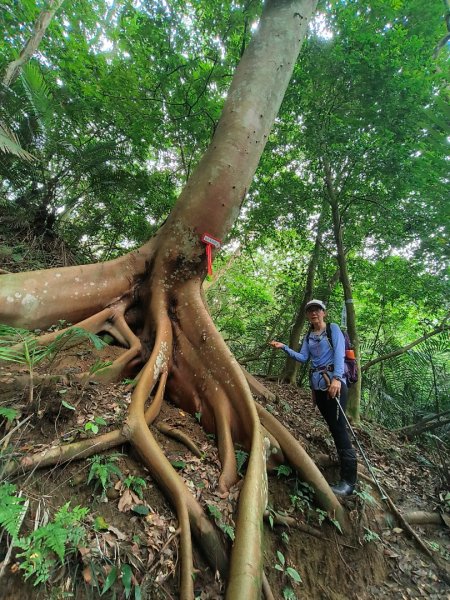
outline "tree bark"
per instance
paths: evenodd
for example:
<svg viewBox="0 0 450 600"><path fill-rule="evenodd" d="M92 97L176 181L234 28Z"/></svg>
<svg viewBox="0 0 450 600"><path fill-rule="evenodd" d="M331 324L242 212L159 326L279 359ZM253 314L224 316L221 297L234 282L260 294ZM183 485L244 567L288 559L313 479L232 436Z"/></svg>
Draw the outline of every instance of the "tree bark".
<svg viewBox="0 0 450 600"><path fill-rule="evenodd" d="M4 75L2 83L4 87L10 87L18 77L22 68L30 59L37 49L53 17L64 1L65 0L48 0L47 8L40 13L34 25L32 34L21 51L18 58L10 62L7 67Z"/></svg>
<svg viewBox="0 0 450 600"><path fill-rule="evenodd" d="M333 225L333 229L337 252L337 257L340 273L340 279L342 284L347 314L347 331L354 349L359 374L360 372L360 356L359 339L356 326L356 315L352 293L352 289L347 264L343 241L341 218L336 190L335 190L331 168L327 159L324 159L325 180L325 184L328 200L331 206ZM350 387L347 411L349 416L355 424L359 424L360 418L361 377L359 377L357 382Z"/></svg>
<svg viewBox="0 0 450 600"><path fill-rule="evenodd" d="M313 298L314 280L319 259L323 233L323 226L325 218L325 206L322 204L322 209L318 220L316 238L312 254L308 265L306 281L302 300L298 309L295 321L290 334L289 343L289 347L296 350L299 345L300 339L306 319L305 312L305 308L308 301ZM282 377L284 381L293 384L296 382L299 366L299 362L287 356Z"/></svg>

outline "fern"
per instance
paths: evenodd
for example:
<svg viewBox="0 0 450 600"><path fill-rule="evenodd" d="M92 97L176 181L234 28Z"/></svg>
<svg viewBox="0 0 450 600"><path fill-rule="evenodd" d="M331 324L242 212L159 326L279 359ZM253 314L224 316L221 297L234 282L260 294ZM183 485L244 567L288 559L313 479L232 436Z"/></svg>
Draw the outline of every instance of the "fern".
<svg viewBox="0 0 450 600"><path fill-rule="evenodd" d="M24 510L24 498L20 497L16 494L16 485L4 482L0 484L0 524L13 539L17 538Z"/></svg>
<svg viewBox="0 0 450 600"><path fill-rule="evenodd" d="M37 63L32 60L23 66L20 77L30 104L41 128L44 132L48 132L52 125L54 118L54 112L53 108L52 97L44 79L41 71Z"/></svg>
<svg viewBox="0 0 450 600"><path fill-rule="evenodd" d="M18 416L19 412L16 410L8 407L4 407L0 406L0 417L1 417L5 418L8 422L12 422Z"/></svg>
<svg viewBox="0 0 450 600"><path fill-rule="evenodd" d="M24 558L19 567L25 572L25 580L34 577L34 586L48 581L52 570L57 563L63 564L67 553L75 550L86 535L86 530L82 522L90 510L79 506L70 511L70 503L67 503L57 511L52 522L37 529L29 535L16 541L16 545L24 551L16 555L20 558ZM58 560L54 559L55 554Z"/></svg>
<svg viewBox="0 0 450 600"><path fill-rule="evenodd" d="M8 128L6 124L0 121L0 152L8 153L13 154L18 157L28 161L36 160L34 156L26 151L21 146L18 138L12 130Z"/></svg>

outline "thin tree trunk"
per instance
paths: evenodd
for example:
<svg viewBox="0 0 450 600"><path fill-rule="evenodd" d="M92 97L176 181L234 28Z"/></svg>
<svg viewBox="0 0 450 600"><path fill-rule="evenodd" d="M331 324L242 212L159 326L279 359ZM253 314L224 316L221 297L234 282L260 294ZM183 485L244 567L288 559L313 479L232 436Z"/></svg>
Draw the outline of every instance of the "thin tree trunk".
<svg viewBox="0 0 450 600"><path fill-rule="evenodd" d="M334 289L340 280L340 271L339 266L333 274L329 279L324 285L318 287L317 296L319 299L323 300L326 305L328 304L331 295Z"/></svg>
<svg viewBox="0 0 450 600"><path fill-rule="evenodd" d="M356 315L350 278L348 270L342 235L342 229L341 218L336 191L334 185L330 166L328 160L324 159L325 179L325 183L328 199L330 203L332 211L333 229L337 252L337 257L340 273L340 277L343 289L347 315L347 331L353 346L355 353L357 365L360 373L360 355L359 340L356 325ZM347 409L348 415L356 425L360 419L361 377L359 377L357 382L349 389L349 399Z"/></svg>
<svg viewBox="0 0 450 600"><path fill-rule="evenodd" d="M65 0L48 0L46 8L39 15L34 25L32 34L21 51L18 58L10 62L7 67L2 82L3 86L10 87L18 77L22 68L30 59L37 49L53 17L64 1Z"/></svg>
<svg viewBox="0 0 450 600"><path fill-rule="evenodd" d="M320 254L320 250L323 234L323 226L325 218L325 206L323 203L317 226L317 230L315 243L308 266L306 280L303 297L297 312L296 318L290 334L289 343L289 347L297 350L305 322L305 308L308 301L312 299L313 295L314 281ZM287 356L282 377L283 380L292 384L296 382L299 366L299 362Z"/></svg>

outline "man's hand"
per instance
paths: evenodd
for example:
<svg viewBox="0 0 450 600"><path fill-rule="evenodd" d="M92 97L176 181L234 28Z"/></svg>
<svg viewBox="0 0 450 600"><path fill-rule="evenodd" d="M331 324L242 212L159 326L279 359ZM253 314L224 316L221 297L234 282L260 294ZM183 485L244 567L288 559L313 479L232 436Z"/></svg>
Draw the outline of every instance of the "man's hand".
<svg viewBox="0 0 450 600"><path fill-rule="evenodd" d="M280 342L273 340L269 342L270 343L268 344L277 349L280 349L284 347L284 344Z"/></svg>
<svg viewBox="0 0 450 600"><path fill-rule="evenodd" d="M328 393L329 397L333 399L340 394L341 386L341 381L333 378L328 389Z"/></svg>

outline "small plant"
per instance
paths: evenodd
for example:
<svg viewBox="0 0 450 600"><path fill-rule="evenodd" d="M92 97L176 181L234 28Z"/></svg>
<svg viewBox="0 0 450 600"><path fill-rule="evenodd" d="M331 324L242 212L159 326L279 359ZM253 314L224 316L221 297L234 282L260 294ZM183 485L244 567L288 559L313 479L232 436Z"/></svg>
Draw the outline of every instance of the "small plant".
<svg viewBox="0 0 450 600"><path fill-rule="evenodd" d="M375 541L380 541L380 536L375 532L366 527L364 527L365 532L366 532L363 537L364 541L368 543Z"/></svg>
<svg viewBox="0 0 450 600"><path fill-rule="evenodd" d="M199 424L201 422L202 414L201 412L195 412L195 417Z"/></svg>
<svg viewBox="0 0 450 600"><path fill-rule="evenodd" d="M441 555L441 557L445 560L450 562L450 553L446 548L442 547L439 543L431 541L426 541L427 545L429 546L431 550Z"/></svg>
<svg viewBox="0 0 450 600"><path fill-rule="evenodd" d="M340 523L336 519L329 517L330 521L342 535L343 532Z"/></svg>
<svg viewBox="0 0 450 600"><path fill-rule="evenodd" d="M327 519L328 515L326 511L322 510L323 509L316 508L315 510L316 516L317 514L318 522L319 526L322 526L323 522Z"/></svg>
<svg viewBox="0 0 450 600"><path fill-rule="evenodd" d="M0 524L14 540L18 535L24 509L24 505L25 499L17 495L17 489L15 485L3 481L0 485Z"/></svg>
<svg viewBox="0 0 450 600"><path fill-rule="evenodd" d="M291 475L292 473L292 468L287 465L282 464L275 468L278 477L283 477L281 476L287 477Z"/></svg>
<svg viewBox="0 0 450 600"><path fill-rule="evenodd" d="M0 406L0 418L4 418L5 419L10 423L14 421L17 417L19 413L17 410L8 407L4 407Z"/></svg>
<svg viewBox="0 0 450 600"><path fill-rule="evenodd" d="M120 579L123 586L126 599L130 598L133 583L132 582L132 570L130 564L122 564L119 569L117 566L113 566L105 580L103 587L100 594L102 596ZM141 591L140 586L136 584L134 587L134 598L137 600L141 598Z"/></svg>
<svg viewBox="0 0 450 600"><path fill-rule="evenodd" d="M296 584L301 583L302 580L300 575L296 569L287 565L285 557L282 552L278 551L276 553L277 558L277 562L275 564L275 569L279 571L283 574L284 579L292 583ZM286 585L283 589L283 598L287 600L296 599L296 595L290 585Z"/></svg>
<svg viewBox="0 0 450 600"><path fill-rule="evenodd" d="M141 500L143 497L143 491L146 487L146 483L144 479L135 476L129 475L122 481L123 485L137 495Z"/></svg>
<svg viewBox="0 0 450 600"><path fill-rule="evenodd" d="M58 335L53 342L45 346L40 345L39 341L39 337L34 335L33 332L23 329L15 328L4 325L0 325L0 361L6 361L26 365L29 375L29 403L32 404L34 392L34 372L36 365L47 359L47 370L49 370L56 358L63 348L69 347L86 340L90 342L97 349L101 349L106 345L99 336L78 327L72 327Z"/></svg>
<svg viewBox="0 0 450 600"><path fill-rule="evenodd" d="M92 421L88 421L84 426L84 431L88 433L97 434L99 430L99 426L103 426L107 424L106 422L103 418L99 417L95 417Z"/></svg>
<svg viewBox="0 0 450 600"><path fill-rule="evenodd" d="M295 509L303 513L306 513L312 510L314 490L310 485L304 482L296 482L295 489L295 493L290 496L291 503Z"/></svg>
<svg viewBox="0 0 450 600"><path fill-rule="evenodd" d="M214 518L217 525L233 542L235 538L234 528L230 525L224 522L222 515L219 509L214 505L208 504L207 506L210 513Z"/></svg>
<svg viewBox="0 0 450 600"><path fill-rule="evenodd" d="M368 486L364 486L364 488L359 491L357 490L354 491L355 496L356 496L361 500L362 504L366 503L372 505L376 505L377 503L374 497L370 494Z"/></svg>
<svg viewBox="0 0 450 600"><path fill-rule="evenodd" d="M269 524L271 529L273 529L276 512L273 507L269 504L267 506L268 518Z"/></svg>
<svg viewBox="0 0 450 600"><path fill-rule="evenodd" d="M287 547L289 544L290 539L288 534L284 531L281 534L281 540Z"/></svg>
<svg viewBox="0 0 450 600"><path fill-rule="evenodd" d="M238 473L241 477L243 476L242 469L246 462L248 458L248 453L242 450L239 449L235 451L237 465L237 469Z"/></svg>
<svg viewBox="0 0 450 600"><path fill-rule="evenodd" d="M39 346L38 339L30 331L1 325L0 328L0 361L6 361L21 364L26 366L29 374L29 395L28 399L30 404L33 404L34 388L34 370L37 364L52 354L51 348Z"/></svg>
<svg viewBox="0 0 450 600"><path fill-rule="evenodd" d="M123 476L118 466L115 464L121 455L119 454L111 454L113 455L105 456L95 455L89 459L90 467L87 483L94 482L94 489L101 488L102 496L103 498L108 488L113 486L112 478L115 474L121 480Z"/></svg>

